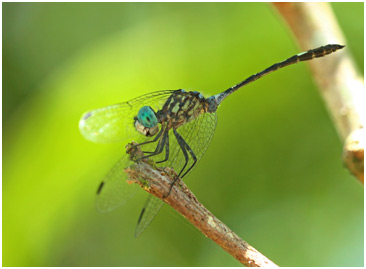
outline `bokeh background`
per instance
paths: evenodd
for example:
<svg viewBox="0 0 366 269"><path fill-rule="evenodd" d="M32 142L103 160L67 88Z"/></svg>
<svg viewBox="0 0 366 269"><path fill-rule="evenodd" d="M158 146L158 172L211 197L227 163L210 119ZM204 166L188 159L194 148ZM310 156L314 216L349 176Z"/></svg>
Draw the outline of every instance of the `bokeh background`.
<svg viewBox="0 0 366 269"><path fill-rule="evenodd" d="M101 179L124 152L124 144L94 144L85 140L79 133L78 122L82 114L87 110L121 102L151 91L176 89L199 90L208 96L219 92L274 63L300 52L287 26L270 4L264 3L3 3L3 222L3 266L240 266L238 262L204 236L166 205L141 237L134 239L134 227L147 194L142 190L124 206L107 215L96 212L94 202L96 189ZM281 266L363 266L363 187L341 164L342 145L313 81L307 64L301 63L278 71L247 86L225 101L218 111L218 127L204 158L185 181L201 202L245 240ZM346 49L352 53L361 72L364 65L364 30L363 3L333 3L332 7L348 41Z"/></svg>

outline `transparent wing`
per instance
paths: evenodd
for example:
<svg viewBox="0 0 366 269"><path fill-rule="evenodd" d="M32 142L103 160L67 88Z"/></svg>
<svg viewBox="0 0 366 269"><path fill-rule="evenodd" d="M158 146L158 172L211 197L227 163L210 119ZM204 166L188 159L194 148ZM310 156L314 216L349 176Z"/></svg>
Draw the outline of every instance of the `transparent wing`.
<svg viewBox="0 0 366 269"><path fill-rule="evenodd" d="M138 225L136 226L135 233L135 237L136 237L140 236L143 231L147 228L161 208L164 203L163 201L156 197L150 194L149 195L143 209L141 213L138 221Z"/></svg>
<svg viewBox="0 0 366 269"><path fill-rule="evenodd" d="M128 179L127 174L123 170L131 164L131 161L126 153L114 166L108 173L104 178L99 187L97 193L96 205L97 209L101 212L108 212L123 204L127 200L133 195L138 188L137 184L128 184L126 180Z"/></svg>
<svg viewBox="0 0 366 269"><path fill-rule="evenodd" d="M179 128L177 130L195 153L197 160L196 166L207 149L212 139L216 127L217 121L216 113L206 113L201 115L195 120L185 124ZM138 237L150 224L160 209L163 204L161 200L151 195L148 198L142 211L135 230L135 236ZM178 173L183 167L185 163L185 158L172 131L169 132L170 155L169 160L160 166L171 167ZM165 152L151 158L157 161L162 159ZM186 167L190 167L193 163L193 160L191 157ZM192 169L188 174L193 170Z"/></svg>
<svg viewBox="0 0 366 269"><path fill-rule="evenodd" d="M137 114L140 108L146 105L151 106L156 112L160 109L166 100L174 91L159 91L140 96L127 102L126 102L105 107L86 112L82 117L79 123L79 128L83 136L88 140L99 143L123 142L134 136L140 134L135 130L134 123L134 118Z"/></svg>
<svg viewBox="0 0 366 269"><path fill-rule="evenodd" d="M104 212L108 212L124 204L139 188L137 184L127 184L128 176L123 170L132 164L132 162L129 158L129 156L124 150L123 156L113 167L104 178L99 187L97 193L96 205L99 211ZM139 135L136 140L138 143L142 143L152 139L151 137L146 137L140 134ZM151 144L147 144L144 148L145 150L152 151L155 149L155 144L153 143Z"/></svg>

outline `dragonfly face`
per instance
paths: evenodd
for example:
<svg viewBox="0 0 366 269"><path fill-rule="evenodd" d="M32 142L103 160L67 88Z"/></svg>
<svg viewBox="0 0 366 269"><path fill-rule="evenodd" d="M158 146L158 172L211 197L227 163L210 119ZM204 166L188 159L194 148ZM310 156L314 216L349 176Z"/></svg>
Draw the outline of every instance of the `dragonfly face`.
<svg viewBox="0 0 366 269"><path fill-rule="evenodd" d="M135 122L135 127L137 131L145 136L150 137L156 135L159 130L158 124L158 120L154 111L150 106L143 106L139 111L137 117L134 118Z"/></svg>

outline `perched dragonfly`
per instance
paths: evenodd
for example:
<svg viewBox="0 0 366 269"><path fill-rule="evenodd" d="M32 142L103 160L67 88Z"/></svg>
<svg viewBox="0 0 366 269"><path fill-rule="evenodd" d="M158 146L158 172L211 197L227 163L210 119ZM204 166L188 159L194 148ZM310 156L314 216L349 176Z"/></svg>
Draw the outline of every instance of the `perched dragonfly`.
<svg viewBox="0 0 366 269"><path fill-rule="evenodd" d="M324 56L343 48L343 45L331 44L295 55L281 62L275 64L260 72L249 77L243 81L219 94L206 98L200 93L196 91L187 92L183 90L161 91L146 94L126 102L90 111L83 115L79 124L80 131L86 139L96 142L106 143L111 142L124 142L128 140L133 140L138 142L146 157L153 159L156 163L164 167L171 167L178 173L178 177L182 178L186 176L203 156L213 136L217 121L216 111L224 99L240 88L270 73L286 66ZM104 178L97 191L97 208L103 212L108 212L123 204L131 195L136 188L126 183L127 176L123 170L132 163L126 153L109 172ZM135 232L136 237L140 235L151 222L162 206L163 202L150 194L139 217Z"/></svg>

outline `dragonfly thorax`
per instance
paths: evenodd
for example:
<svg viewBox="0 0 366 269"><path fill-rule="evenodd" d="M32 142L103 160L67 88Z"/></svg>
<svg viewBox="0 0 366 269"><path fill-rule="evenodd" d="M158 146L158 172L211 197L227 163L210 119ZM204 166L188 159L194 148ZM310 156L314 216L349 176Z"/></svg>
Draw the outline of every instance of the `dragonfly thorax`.
<svg viewBox="0 0 366 269"><path fill-rule="evenodd" d="M156 113L159 123L165 123L169 129L176 129L185 124L192 121L208 110L208 104L205 98L200 93L195 91L187 92L183 90L176 90L167 100L161 110Z"/></svg>

